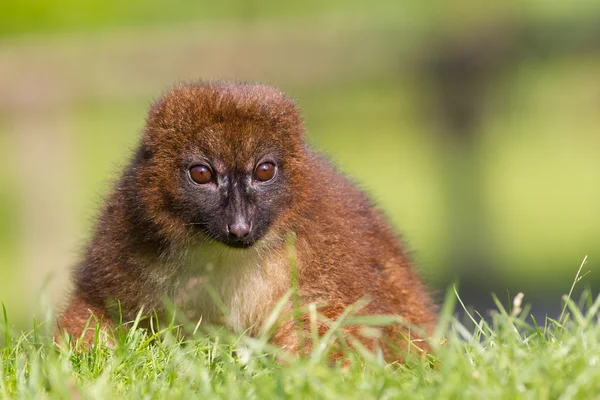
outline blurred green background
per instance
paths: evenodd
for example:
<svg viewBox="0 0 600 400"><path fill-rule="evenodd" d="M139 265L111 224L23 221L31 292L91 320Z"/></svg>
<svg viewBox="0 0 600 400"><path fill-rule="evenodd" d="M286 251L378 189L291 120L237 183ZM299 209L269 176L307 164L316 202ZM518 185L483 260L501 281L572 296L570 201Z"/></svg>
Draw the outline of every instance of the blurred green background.
<svg viewBox="0 0 600 400"><path fill-rule="evenodd" d="M590 256L583 285L599 288L600 188L600 2L594 1L425 2L381 0L365 2L333 0L279 2L272 0L228 1L145 1L3 0L0 15L0 295L17 327L29 323L33 311L62 304L69 270L76 262L104 193L138 138L149 103L174 82L199 79L234 79L273 83L294 97L303 111L310 139L375 198L410 244L422 273L438 299L449 284L458 279L463 299L483 312L491 305L490 291L504 298L523 290L535 313L557 314L561 293L566 293L585 254Z"/></svg>

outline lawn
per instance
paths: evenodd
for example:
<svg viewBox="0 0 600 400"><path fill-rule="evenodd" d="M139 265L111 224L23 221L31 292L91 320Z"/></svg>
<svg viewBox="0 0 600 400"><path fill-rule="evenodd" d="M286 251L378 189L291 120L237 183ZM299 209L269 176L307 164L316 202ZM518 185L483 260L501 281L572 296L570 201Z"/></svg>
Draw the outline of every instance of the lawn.
<svg viewBox="0 0 600 400"><path fill-rule="evenodd" d="M565 296L561 318L537 321L530 316L521 296L517 295L507 306L496 299L497 309L486 321L477 312L465 312L467 323L462 323L451 314L454 306L462 303L453 287L448 291L435 336L432 340L433 355L421 357L414 353L406 355L405 363L387 363L378 355L360 349L346 350L348 364L332 363L327 356L331 341L339 327L351 322L351 316L332 323L330 330L308 356L300 358L271 347L265 338L252 338L224 330L203 331L202 326L169 326L154 336L140 329L123 330L115 336L117 345L113 348L97 345L88 350L73 350L68 346L52 344L48 324L35 324L33 330L20 334L10 334L10 318L4 309L5 342L0 354L0 398L147 398L193 398L256 399L275 398L448 399L548 399L595 398L600 391L600 328L597 322L600 297L595 299L586 291L578 303ZM178 329L190 330L192 336L186 340L176 339L174 332Z"/></svg>
<svg viewBox="0 0 600 400"><path fill-rule="evenodd" d="M593 50L542 56L534 43L491 78L481 103L481 119L473 144L461 148L441 124L436 80L432 78L431 57L447 47L470 45L472 39L498 34L498 44L524 29L538 37L548 31L560 38L557 48L584 46L586 42L557 32L587 33L588 16L594 17L599 6L587 0L577 4L528 0L498 8L469 0L431 5L420 2L315 0L280 4L272 0L213 2L105 1L77 2L73 0L7 0L0 14L0 69L4 71L0 89L0 299L5 302L15 325L24 328L43 288L55 305L60 306L70 268L77 262L103 198L138 138L149 102L176 81L209 78L256 80L275 83L296 99L306 122L309 140L367 192L405 238L428 285L441 296L448 282L460 280L467 304L489 299L488 292L525 291L538 317L559 304L557 292L571 275L568 267L587 254L598 260L597 238L600 233L600 188L596 173L600 169L597 101L600 90L600 57ZM44 180L31 165L44 166ZM592 274L588 279L596 286L600 280Z"/></svg>

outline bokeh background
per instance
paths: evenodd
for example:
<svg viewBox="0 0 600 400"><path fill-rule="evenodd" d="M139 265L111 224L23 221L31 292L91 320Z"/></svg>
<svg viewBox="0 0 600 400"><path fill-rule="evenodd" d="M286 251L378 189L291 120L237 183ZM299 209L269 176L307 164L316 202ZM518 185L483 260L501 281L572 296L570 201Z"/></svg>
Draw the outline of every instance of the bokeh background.
<svg viewBox="0 0 600 400"><path fill-rule="evenodd" d="M275 84L297 99L305 117L309 138L368 191L410 243L423 275L439 300L450 283L458 281L463 300L485 314L492 305L491 291L505 301L521 290L537 315L556 315L585 255L590 257L582 272L592 271L578 285L600 288L600 1L529 0L488 2L465 0L423 2L415 0L310 0L283 2L271 0L219 1L2 0L0 15L0 300L5 303L14 326L30 326L33 313L63 301L69 269L73 266L89 232L104 193L137 140L150 101L175 82L201 78L259 81Z"/></svg>

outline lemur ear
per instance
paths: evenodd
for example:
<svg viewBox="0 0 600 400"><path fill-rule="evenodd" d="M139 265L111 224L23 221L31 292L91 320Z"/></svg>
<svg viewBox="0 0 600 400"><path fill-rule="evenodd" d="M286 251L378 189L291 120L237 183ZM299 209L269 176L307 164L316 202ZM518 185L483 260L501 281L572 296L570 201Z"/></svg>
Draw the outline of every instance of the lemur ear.
<svg viewBox="0 0 600 400"><path fill-rule="evenodd" d="M148 161L152 158L154 153L142 142L141 145L139 145L135 154L134 158L136 162L139 162Z"/></svg>

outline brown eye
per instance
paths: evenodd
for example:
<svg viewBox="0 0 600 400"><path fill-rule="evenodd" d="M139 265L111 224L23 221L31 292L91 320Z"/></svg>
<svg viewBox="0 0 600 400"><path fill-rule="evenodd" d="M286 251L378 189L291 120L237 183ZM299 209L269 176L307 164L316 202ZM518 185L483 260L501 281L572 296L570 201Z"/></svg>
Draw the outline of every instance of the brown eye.
<svg viewBox="0 0 600 400"><path fill-rule="evenodd" d="M275 171L275 166L273 163L269 162L264 162L259 165L256 169L255 174L255 179L261 182L265 182L270 180L274 177Z"/></svg>
<svg viewBox="0 0 600 400"><path fill-rule="evenodd" d="M212 174L210 170L207 166L202 165L198 165L190 168L189 172L191 178L195 183L200 184L206 184L212 182Z"/></svg>

